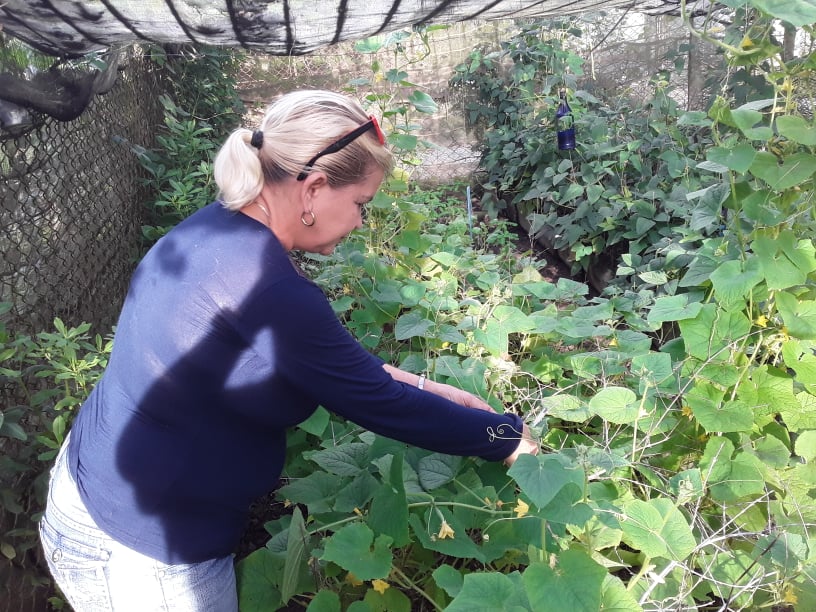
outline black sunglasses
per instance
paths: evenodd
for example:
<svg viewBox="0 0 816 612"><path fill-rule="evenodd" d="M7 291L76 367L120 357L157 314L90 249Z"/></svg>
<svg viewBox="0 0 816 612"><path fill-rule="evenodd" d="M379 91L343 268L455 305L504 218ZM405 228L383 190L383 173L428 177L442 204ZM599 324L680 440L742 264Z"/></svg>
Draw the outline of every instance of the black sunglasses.
<svg viewBox="0 0 816 612"><path fill-rule="evenodd" d="M297 182L305 180L314 164L320 157L337 152L344 148L367 131L373 130L380 144L385 146L385 137L376 119L373 115L369 117L369 121L356 128L322 150L305 163L304 168L296 178Z"/></svg>

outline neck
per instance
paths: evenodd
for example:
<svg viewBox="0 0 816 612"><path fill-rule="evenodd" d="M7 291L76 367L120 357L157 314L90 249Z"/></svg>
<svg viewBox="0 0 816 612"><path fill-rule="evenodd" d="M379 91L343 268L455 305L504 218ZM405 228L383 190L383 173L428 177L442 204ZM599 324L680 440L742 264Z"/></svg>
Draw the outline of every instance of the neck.
<svg viewBox="0 0 816 612"><path fill-rule="evenodd" d="M287 194L278 190L274 190L266 185L256 199L242 208L241 212L261 223L273 232L287 251L292 250L293 244L286 222L286 212L288 204Z"/></svg>

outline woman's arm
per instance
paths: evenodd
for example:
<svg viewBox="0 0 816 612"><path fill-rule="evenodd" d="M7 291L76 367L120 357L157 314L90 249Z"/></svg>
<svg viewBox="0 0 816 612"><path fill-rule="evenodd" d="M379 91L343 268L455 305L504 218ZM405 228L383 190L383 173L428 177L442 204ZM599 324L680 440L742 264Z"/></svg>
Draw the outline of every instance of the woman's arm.
<svg viewBox="0 0 816 612"><path fill-rule="evenodd" d="M481 399L470 393L449 385L429 380L419 375L407 372L385 363L382 367L391 375L393 379L413 386L420 387L424 390L447 399L463 406L491 412L495 412L492 407ZM534 439L527 425L524 424L521 439L518 446L514 452L504 460L505 465L511 466L521 454L538 454L540 447L539 443Z"/></svg>
<svg viewBox="0 0 816 612"><path fill-rule="evenodd" d="M385 363L382 367L396 380L417 387L466 407L493 412L495 412L491 406L476 396L470 393L447 384L439 383L412 373L407 372ZM422 378L422 384L419 383Z"/></svg>

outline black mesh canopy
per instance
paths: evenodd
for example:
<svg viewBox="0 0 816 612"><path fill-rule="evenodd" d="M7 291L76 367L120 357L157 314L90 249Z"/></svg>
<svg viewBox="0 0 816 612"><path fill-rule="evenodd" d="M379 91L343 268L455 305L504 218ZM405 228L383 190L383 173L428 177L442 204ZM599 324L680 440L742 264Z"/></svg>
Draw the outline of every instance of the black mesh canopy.
<svg viewBox="0 0 816 612"><path fill-rule="evenodd" d="M0 5L0 25L5 33L20 39L42 52L52 55L78 55L115 45L135 42L186 43L252 48L279 55L304 54L326 45L417 25L474 20L556 16L611 9L629 8L641 12L669 12L677 9L680 0L140 0L4 0Z"/></svg>

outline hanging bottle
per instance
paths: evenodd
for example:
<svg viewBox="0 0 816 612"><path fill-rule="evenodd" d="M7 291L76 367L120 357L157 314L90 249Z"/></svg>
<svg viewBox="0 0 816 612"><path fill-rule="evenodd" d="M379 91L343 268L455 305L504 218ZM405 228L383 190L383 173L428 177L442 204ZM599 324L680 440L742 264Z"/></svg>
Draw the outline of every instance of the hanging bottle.
<svg viewBox="0 0 816 612"><path fill-rule="evenodd" d="M575 135L574 120L571 109L568 104L565 89L561 89L559 92L560 101L556 111L555 119L556 125L558 150L571 150L576 148Z"/></svg>

